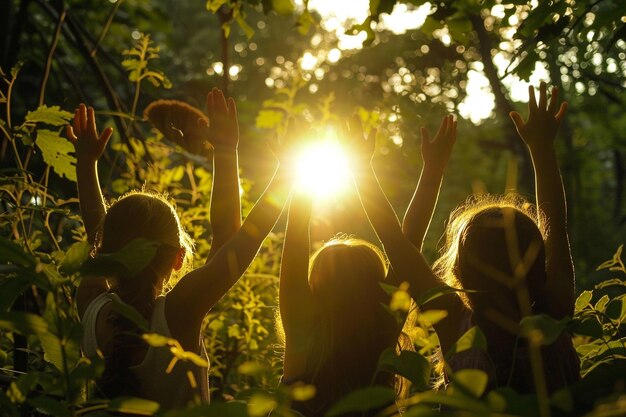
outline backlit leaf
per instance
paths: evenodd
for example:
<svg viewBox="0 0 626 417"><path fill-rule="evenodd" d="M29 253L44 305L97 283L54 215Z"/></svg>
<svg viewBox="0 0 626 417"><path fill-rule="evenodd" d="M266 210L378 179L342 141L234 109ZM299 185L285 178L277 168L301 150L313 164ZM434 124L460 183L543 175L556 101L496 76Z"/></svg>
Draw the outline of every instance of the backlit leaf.
<svg viewBox="0 0 626 417"><path fill-rule="evenodd" d="M74 152L74 146L66 139L61 137L58 133L45 129L39 129L37 132L36 146L41 150L44 160L58 175L66 178L72 181L76 182L76 158L69 154Z"/></svg>
<svg viewBox="0 0 626 417"><path fill-rule="evenodd" d="M35 123L42 123L57 126L62 126L67 125L74 115L67 111L61 110L59 106L48 106L44 104L35 110L28 112L25 118L26 122Z"/></svg>

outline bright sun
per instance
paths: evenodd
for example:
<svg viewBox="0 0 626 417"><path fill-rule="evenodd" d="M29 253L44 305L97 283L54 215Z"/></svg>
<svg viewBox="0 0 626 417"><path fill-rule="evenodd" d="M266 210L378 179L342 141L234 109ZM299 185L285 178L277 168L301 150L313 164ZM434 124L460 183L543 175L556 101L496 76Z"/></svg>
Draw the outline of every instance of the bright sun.
<svg viewBox="0 0 626 417"><path fill-rule="evenodd" d="M298 187L312 194L317 197L326 198L333 196L344 190L350 184L350 172L348 159L339 143L335 139L328 138L311 144L303 149L298 159L297 169Z"/></svg>

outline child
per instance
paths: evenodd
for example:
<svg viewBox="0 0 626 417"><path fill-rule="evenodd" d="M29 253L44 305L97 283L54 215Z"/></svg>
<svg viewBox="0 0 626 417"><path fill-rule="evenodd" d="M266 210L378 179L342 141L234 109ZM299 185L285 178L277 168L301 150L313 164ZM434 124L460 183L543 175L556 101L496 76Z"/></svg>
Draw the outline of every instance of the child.
<svg viewBox="0 0 626 417"><path fill-rule="evenodd" d="M159 402L165 408L183 406L193 400L208 401L207 370L192 364L178 363L170 374L164 373L172 357L168 349L148 347L141 339L139 330L113 310L113 300L125 302L137 310L150 322L150 331L178 340L184 349L205 356L200 334L202 319L245 271L280 214L290 188L290 168L281 163L269 186L241 225L237 157L238 131L236 107L232 97L227 103L221 91L214 89L208 96L210 140L214 148L214 180L210 213L213 232L213 243L206 264L188 273L165 295L162 291L175 270L181 270L185 259L191 257L191 244L172 206L161 196L152 193L132 192L121 198L106 211L98 181L97 163L113 130L108 128L98 137L93 109L82 104L75 114L73 126L67 132L76 149L79 199L89 241L95 243L99 254L116 252L136 238L147 239L157 244L157 254L146 268L134 276L84 277L79 286L77 296L77 306L85 328L84 349L87 356L95 355L97 348L104 353L106 369L98 385L107 396L133 395Z"/></svg>
<svg viewBox="0 0 626 417"><path fill-rule="evenodd" d="M359 118L351 121L353 141L357 150L357 163L354 176L363 205L391 263L391 269L387 268L384 254L373 244L359 239L335 239L325 244L309 258L309 222L311 210L311 199L307 195L296 191L291 200L280 274L280 310L285 337L285 350L283 384L306 383L316 386L316 397L303 403L296 403L293 407L308 417L322 416L332 404L350 392L373 384L394 386L394 375L377 373L378 357L387 348L396 348L402 327L385 308L390 300L380 283L396 284L407 280L418 294L441 283L435 277L415 246L404 236L394 212L383 193L369 164L373 151L375 130L365 142Z"/></svg>
<svg viewBox="0 0 626 417"><path fill-rule="evenodd" d="M554 87L550 103L546 97L546 85L541 83L539 103L535 103L533 87L529 89L529 118L525 123L517 112L510 114L520 135L530 150L536 177L537 209L515 196L474 198L453 212L446 233L446 244L441 257L433 266L436 273L452 287L477 290L462 296L465 306L449 324L441 329L446 340L458 337L473 325L478 325L485 334L488 342L488 357L481 352L469 351L454 357L450 363L453 369L480 368L487 372L491 388L506 385L521 393L531 393L539 390L551 392L578 379L579 364L570 340L565 334L551 346L542 349L543 361L530 361L532 351L520 334L519 323L524 316L545 313L557 319L574 313L574 276L566 228L566 204L553 141L567 107L565 102L558 108L558 90ZM426 191L417 192L405 219L405 232L415 240L423 238L421 225L427 224L436 200L443 171L449 155L428 162L435 166ZM428 157L425 153L425 173Z"/></svg>

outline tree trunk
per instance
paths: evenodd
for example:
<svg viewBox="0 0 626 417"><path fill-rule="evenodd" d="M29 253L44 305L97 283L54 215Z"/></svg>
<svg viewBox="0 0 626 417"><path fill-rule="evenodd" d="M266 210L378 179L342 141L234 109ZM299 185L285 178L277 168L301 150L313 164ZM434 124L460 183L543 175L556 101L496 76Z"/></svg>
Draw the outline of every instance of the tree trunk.
<svg viewBox="0 0 626 417"><path fill-rule="evenodd" d="M485 75L489 81L493 93L495 97L496 110L496 114L499 120L503 121L503 132L506 144L511 151L520 159L519 175L519 188L524 191L530 191L534 189L533 173L532 166L527 149L519 138L514 126L509 117L509 113L514 110L507 98L504 92L504 88L497 73L497 69L492 59L491 52L493 48L493 43L488 32L485 28L482 18L478 15L469 15L469 19L478 37L478 50L481 56Z"/></svg>

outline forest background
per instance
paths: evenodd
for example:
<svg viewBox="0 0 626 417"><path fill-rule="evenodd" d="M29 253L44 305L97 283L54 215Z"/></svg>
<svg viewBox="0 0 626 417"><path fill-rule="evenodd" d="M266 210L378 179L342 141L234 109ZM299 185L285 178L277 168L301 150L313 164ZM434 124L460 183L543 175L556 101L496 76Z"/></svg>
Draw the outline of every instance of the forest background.
<svg viewBox="0 0 626 417"><path fill-rule="evenodd" d="M421 168L419 126L435 128L443 114L454 113L459 119L459 138L447 170L440 200L423 251L432 262L450 210L474 193L517 191L533 199L533 183L529 158L507 115L511 110L525 111L526 81L556 85L570 106L557 143L567 196L570 237L577 274L579 326L593 309L595 322L580 332L578 345L609 346L589 357L588 367L623 354L620 327L624 317L623 278L615 281L620 253L596 272L624 241L626 226L626 92L626 3L619 0L500 0L336 2L276 0L211 0L207 1L125 0L112 1L12 0L0 2L1 133L0 158L1 234L0 307L2 334L0 358L8 379L0 403L17 416L21 405L70 416L84 407L84 382L98 373L98 366L80 357L78 344L80 329L71 300L88 248L78 212L73 151L62 130L80 101L94 106L100 127L114 126L114 137L99 166L103 191L108 200L141 186L168 193L176 203L184 225L196 242L196 262L201 263L210 245L210 226L207 222L211 182L211 162L167 143L143 118L143 109L156 98L181 99L203 110L206 93L216 85L236 99L239 112L243 211L245 215L269 179L275 161L266 149L266 141L282 133L288 116L300 115L319 127L341 122L356 111L368 127L378 127L376 167L385 191L400 217L405 212ZM268 393L280 378L280 347L274 329L282 225L281 221L242 280L207 318L204 334L211 359L211 384L218 398L257 398L261 410L280 401ZM343 196L318 202L313 221L313 239L319 243L340 231L375 238L353 191L348 189ZM420 351L424 356L436 343L424 323ZM14 380L16 370L29 372ZM320 159L318 170L325 171L325 161ZM97 407L116 409L108 403Z"/></svg>

